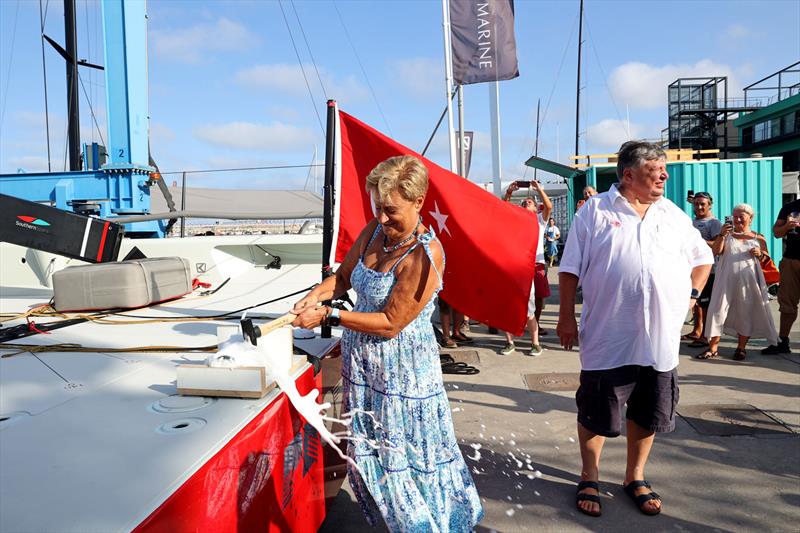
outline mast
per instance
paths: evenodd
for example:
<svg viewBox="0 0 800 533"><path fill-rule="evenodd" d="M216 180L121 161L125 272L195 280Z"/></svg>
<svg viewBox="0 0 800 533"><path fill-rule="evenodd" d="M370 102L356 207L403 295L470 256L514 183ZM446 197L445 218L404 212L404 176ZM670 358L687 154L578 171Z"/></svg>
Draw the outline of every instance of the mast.
<svg viewBox="0 0 800 533"><path fill-rule="evenodd" d="M68 106L68 137L69 171L80 171L82 167L80 159L80 120L79 109L77 45L75 0L64 0L65 36L65 45L67 57L66 70Z"/></svg>
<svg viewBox="0 0 800 533"><path fill-rule="evenodd" d="M582 45L582 32L583 22L584 0L580 0L579 26L578 45L577 77L576 92L576 107L575 130L575 156L579 155L579 125L580 101L581 67Z"/></svg>

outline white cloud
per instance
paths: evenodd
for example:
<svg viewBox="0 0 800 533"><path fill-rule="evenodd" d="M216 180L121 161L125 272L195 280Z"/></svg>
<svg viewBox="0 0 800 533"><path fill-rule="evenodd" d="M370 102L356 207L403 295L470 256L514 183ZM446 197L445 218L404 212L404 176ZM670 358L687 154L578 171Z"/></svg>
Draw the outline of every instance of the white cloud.
<svg viewBox="0 0 800 533"><path fill-rule="evenodd" d="M268 124L264 124L245 122L233 122L225 124L200 126L193 129L193 133L195 137L210 144L229 148L245 150L267 150L271 151L294 150L313 150L315 138L311 129L275 122Z"/></svg>
<svg viewBox="0 0 800 533"><path fill-rule="evenodd" d="M213 52L219 52L244 51L258 44L259 38L242 24L224 17L213 23L200 23L190 27L178 29L160 29L151 31L151 37L155 54L158 58L190 63L200 63L202 58Z"/></svg>
<svg viewBox="0 0 800 533"><path fill-rule="evenodd" d="M392 61L389 66L393 74L394 79L400 88L404 88L414 96L421 98L441 97L444 91L444 68L442 60L422 57Z"/></svg>
<svg viewBox="0 0 800 533"><path fill-rule="evenodd" d="M176 137L174 130L161 123L151 122L150 129L150 139L153 145L156 146L172 142Z"/></svg>
<svg viewBox="0 0 800 533"><path fill-rule="evenodd" d="M235 76L236 81L241 85L252 88L268 90L295 96L299 95L305 97L308 89L303 75L304 71L312 92L319 97L323 96L321 90L314 66L310 64L296 65L278 63L276 64L260 64L238 71ZM368 94L366 89L352 75L341 78L336 77L323 68L318 68L321 79L328 96L339 101L356 101L365 98Z"/></svg>
<svg viewBox="0 0 800 533"><path fill-rule="evenodd" d="M740 24L731 24L724 30L723 35L728 38L733 39L744 39L749 37L754 34L750 29Z"/></svg>
<svg viewBox="0 0 800 533"><path fill-rule="evenodd" d="M632 108L650 109L655 108L665 108L667 104L667 86L679 78L688 77L704 77L727 76L729 84L728 91L729 97L734 96L739 87L733 68L729 65L716 63L706 58L693 65L685 64L657 66L636 62L629 62L614 69L609 78L609 86L615 98L620 105L628 104Z"/></svg>
<svg viewBox="0 0 800 533"><path fill-rule="evenodd" d="M628 124L624 121L613 119L605 119L589 126L586 131L586 142L588 147L589 153L595 153L599 150L604 151L615 151L625 142L632 139L637 139L641 137L643 129L640 125L633 123ZM628 133L628 128L630 128L630 136Z"/></svg>

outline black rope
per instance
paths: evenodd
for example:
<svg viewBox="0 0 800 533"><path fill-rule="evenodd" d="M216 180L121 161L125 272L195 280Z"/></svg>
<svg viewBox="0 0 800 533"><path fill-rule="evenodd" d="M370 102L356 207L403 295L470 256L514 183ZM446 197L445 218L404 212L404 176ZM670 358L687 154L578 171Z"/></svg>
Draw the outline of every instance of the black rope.
<svg viewBox="0 0 800 533"><path fill-rule="evenodd" d="M6 328L0 332L0 343L7 342L66 327L88 321L92 317L118 316L124 318L131 318L153 320L163 319L167 317L133 315L125 314L125 310L117 309L110 312L97 312L83 318L67 319L60 321L36 326L37 330L32 330L27 323ZM318 285L314 284L303 289L269 300L222 314L196 317L191 318L211 320L217 319L222 320L234 319L236 315L245 311L282 300L309 291ZM227 283L228 279L214 291L218 290Z"/></svg>
<svg viewBox="0 0 800 533"><path fill-rule="evenodd" d="M226 319L232 315L235 315L245 311L251 309L272 303L309 291L318 285L313 283L313 285L297 291L266 301L239 309L222 314L194 317L192 318L213 320L214 319ZM107 313L110 315L119 316L125 318L147 319L154 320L165 318L166 317L133 315L125 314L123 310L119 312Z"/></svg>

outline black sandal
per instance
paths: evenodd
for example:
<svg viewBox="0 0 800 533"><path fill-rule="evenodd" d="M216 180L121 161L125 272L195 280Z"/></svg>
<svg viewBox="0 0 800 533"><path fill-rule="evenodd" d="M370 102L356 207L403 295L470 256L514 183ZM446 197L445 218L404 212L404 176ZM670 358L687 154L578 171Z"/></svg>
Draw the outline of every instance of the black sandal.
<svg viewBox="0 0 800 533"><path fill-rule="evenodd" d="M648 501L655 500L661 501L661 497L656 492L652 491L649 483L645 480L635 480L624 486L624 491L631 499L643 514L650 516L655 516L661 512L661 508L654 510L647 510L650 508L645 508L645 505ZM641 487L645 487L651 491L648 493L640 494L636 495L635 490Z"/></svg>
<svg viewBox="0 0 800 533"><path fill-rule="evenodd" d="M737 348L735 352L734 351L733 359L739 361L745 360L747 355L746 350Z"/></svg>
<svg viewBox="0 0 800 533"><path fill-rule="evenodd" d="M718 351L712 351L709 349L700 354L696 355L695 358L696 359L702 360L715 359L719 357Z"/></svg>
<svg viewBox="0 0 800 533"><path fill-rule="evenodd" d="M467 364L463 362L450 362L446 363L441 363L441 370L443 374L473 375L477 374L481 371L473 366Z"/></svg>
<svg viewBox="0 0 800 533"><path fill-rule="evenodd" d="M582 481L577 484L576 501L576 506L580 512L589 516L598 517L602 515L601 502L599 496L599 484L595 481ZM582 508L579 504L583 501L587 501L597 503L600 508L595 512L588 511ZM579 492L586 489L593 489L597 491L598 495Z"/></svg>

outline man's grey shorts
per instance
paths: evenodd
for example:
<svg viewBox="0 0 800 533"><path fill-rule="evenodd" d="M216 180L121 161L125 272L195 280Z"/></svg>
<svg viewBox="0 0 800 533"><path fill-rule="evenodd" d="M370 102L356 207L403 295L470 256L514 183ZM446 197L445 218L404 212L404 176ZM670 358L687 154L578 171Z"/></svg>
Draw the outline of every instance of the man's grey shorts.
<svg viewBox="0 0 800 533"><path fill-rule="evenodd" d="M621 426L621 407L627 403L626 417L645 429L656 432L669 432L674 430L676 408L679 398L679 390L677 380L677 368L666 372L659 372L649 366L630 365L606 370L582 371L580 377L580 385L575 397L578 409L578 422L587 429L595 434L610 437L620 436Z"/></svg>

